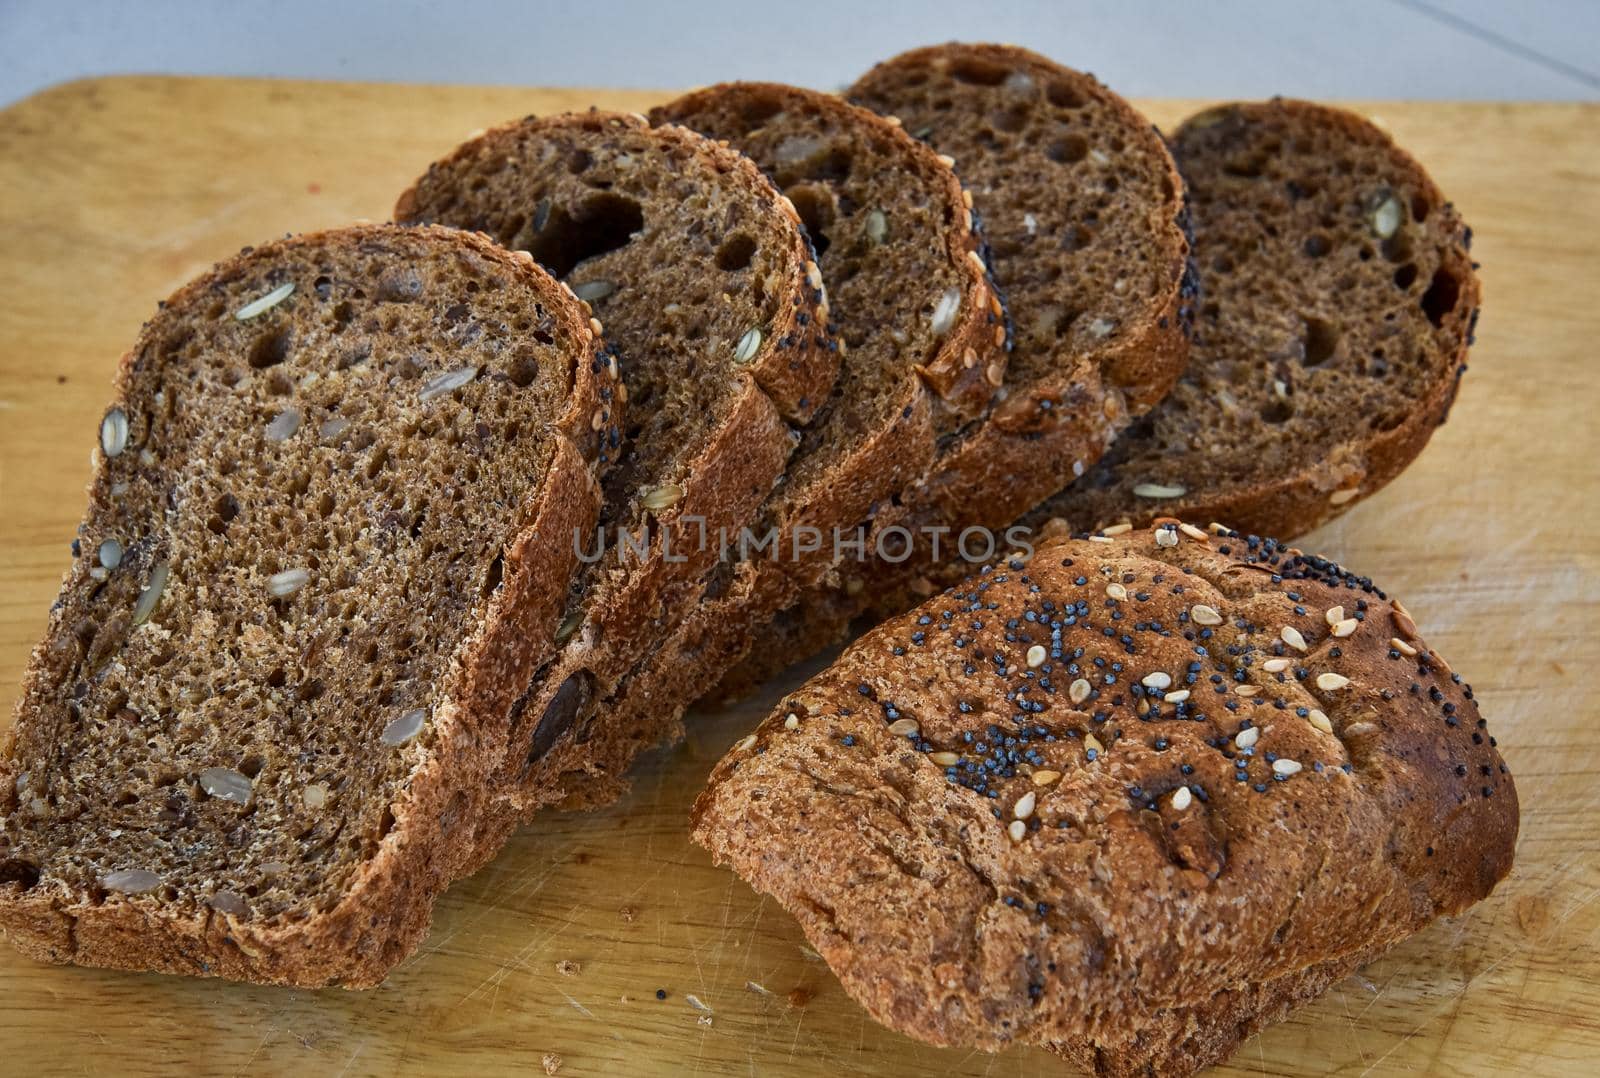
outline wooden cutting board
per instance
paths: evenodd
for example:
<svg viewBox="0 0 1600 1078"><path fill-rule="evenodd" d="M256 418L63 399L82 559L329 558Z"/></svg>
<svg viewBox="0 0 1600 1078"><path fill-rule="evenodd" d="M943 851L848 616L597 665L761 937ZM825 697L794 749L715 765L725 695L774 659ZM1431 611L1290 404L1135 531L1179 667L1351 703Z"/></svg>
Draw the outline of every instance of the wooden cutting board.
<svg viewBox="0 0 1600 1078"><path fill-rule="evenodd" d="M1428 637L1473 684L1519 785L1524 819L1515 873L1490 899L1460 919L1439 923L1242 1049L1228 1068L1239 1073L1595 1073L1600 1036L1600 695L1584 681L1600 664L1600 108L1563 105L1379 104L1364 108L1424 162L1474 225L1486 296L1479 340L1457 409L1417 464L1395 483L1304 543L1370 574L1406 599ZM422 949L373 992L289 991L198 980L35 965L0 945L0 1037L10 1073L494 1073L561 1056L564 1075L701 1072L1030 1074L1065 1070L1042 1052L1022 1048L996 1056L929 1048L878 1028L845 995L784 914L686 842L685 811L712 762L765 708L694 717L687 744L648 757L624 801L595 815L549 815L515 839L492 866L448 892ZM423 87L118 77L65 85L0 112L0 706L9 717L21 671L64 571L114 363L160 298L237 247L283 233L386 217L396 194L427 164L475 129L515 116L591 105L642 110L666 95L633 92ZM1142 102L1164 128L1201 104Z"/></svg>

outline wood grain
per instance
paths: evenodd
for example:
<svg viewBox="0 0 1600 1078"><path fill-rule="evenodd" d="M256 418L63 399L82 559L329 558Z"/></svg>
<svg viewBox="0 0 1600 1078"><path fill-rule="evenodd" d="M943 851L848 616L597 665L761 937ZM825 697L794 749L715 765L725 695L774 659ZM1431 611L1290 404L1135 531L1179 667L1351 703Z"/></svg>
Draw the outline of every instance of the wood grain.
<svg viewBox="0 0 1600 1078"><path fill-rule="evenodd" d="M1525 813L1515 875L1488 901L1461 919L1437 924L1306 1011L1248 1043L1227 1069L1233 1073L1592 1073L1600 1039L1600 698L1583 684L1600 666L1600 396L1594 361L1600 315L1600 111L1591 106L1382 104L1365 107L1423 160L1475 226L1487 297L1479 340L1458 406L1420 461L1397 482L1306 543L1372 575L1406 599L1430 640L1472 681L1517 780ZM564 1058L562 1074L711 1072L1028 1074L1063 1070L1041 1052L1017 1049L997 1057L928 1048L880 1029L848 1000L784 915L685 842L685 810L713 760L754 721L754 707L694 719L688 743L647 759L625 801L596 815L550 815L518 837L492 866L447 894L423 949L376 991L316 993L35 965L0 947L0 984L9 1072L483 1073ZM520 114L590 105L643 109L662 94L118 77L65 85L0 112L0 705L9 716L21 670L63 573L113 364L160 297L235 248L276 234L386 216L398 190L470 130ZM1201 103L1144 102L1164 127Z"/></svg>

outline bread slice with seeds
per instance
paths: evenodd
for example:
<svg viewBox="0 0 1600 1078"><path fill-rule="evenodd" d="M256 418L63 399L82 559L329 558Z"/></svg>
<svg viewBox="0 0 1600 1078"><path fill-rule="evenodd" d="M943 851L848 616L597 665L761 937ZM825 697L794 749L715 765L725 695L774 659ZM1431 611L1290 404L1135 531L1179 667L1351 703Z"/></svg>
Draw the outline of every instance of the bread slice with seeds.
<svg viewBox="0 0 1600 1078"><path fill-rule="evenodd" d="M695 840L789 910L847 990L880 1023L933 1044L995 1050L1012 1043L1046 1044L1097 1075L1183 1075L1227 1057L1243 1038L1438 918L1485 898L1510 869L1519 822L1517 793L1466 683L1418 635L1410 614L1367 579L1273 541L1162 520L1155 527L1041 545L1029 562L1004 563L869 633L783 703L718 764L694 809Z"/></svg>
<svg viewBox="0 0 1600 1078"><path fill-rule="evenodd" d="M508 247L527 251L593 307L624 359L630 418L622 457L606 481L600 542L583 536L586 561L598 553L574 586L558 655L538 671L516 706L511 749L499 775L507 819L559 802L602 803L624 790L624 775L639 745L605 704L626 674L678 625L720 557L718 534L731 534L751 520L780 477L798 438L789 425L809 421L825 403L839 364L819 275L796 209L746 157L680 126L651 127L643 117L594 112L515 122L475 138L435 165L400 198L395 217L484 231Z"/></svg>
<svg viewBox="0 0 1600 1078"><path fill-rule="evenodd" d="M733 547L696 608L607 706L625 716L620 722L646 745L671 734L684 707L748 651L767 619L828 573L840 555L835 536L861 532L876 507L923 477L938 455L938 442L985 412L1005 369L1005 313L988 277L968 201L949 165L890 121L827 94L770 83L733 83L697 91L653 111L652 121L683 124L747 154L797 206L815 246L842 355L840 377L808 425L785 475L751 524L754 537L773 537L773 547Z"/></svg>
<svg viewBox="0 0 1600 1078"><path fill-rule="evenodd" d="M439 892L463 872L518 688L548 653L576 561L569 536L598 518L598 471L611 455L601 431L617 419L609 358L579 304L542 270L479 237L450 230L368 226L287 239L244 252L177 292L145 327L118 371L114 401L102 419L89 507L45 639L34 652L0 768L0 930L36 959L310 986L372 986L419 942Z"/></svg>
<svg viewBox="0 0 1600 1078"><path fill-rule="evenodd" d="M1481 296L1469 253L1470 231L1419 164L1375 126L1348 111L1297 101L1225 105L1191 118L1173 135L1172 148L1189 183L1203 293L1190 365L1168 399L1127 433L1089 474L1029 516L1034 525L1059 515L1077 529L1127 520L1140 525L1167 513L1223 521L1250 532L1295 536L1314 528L1385 485L1419 454L1455 399Z"/></svg>
<svg viewBox="0 0 1600 1078"><path fill-rule="evenodd" d="M999 531L1090 468L1120 431L1162 399L1186 363L1193 291L1182 180L1158 132L1129 104L1094 79L1018 47L952 43L911 51L876 66L845 92L850 100L901 121L910 133L952 158L982 220L998 284L1011 314L1015 339L1000 397L988 416L945 439L934 468L876 520L872 548L899 554L905 528L917 546L900 564L875 556L839 565L839 579L808 594L766 653L733 673L716 695L739 696L816 644L842 638L852 618L870 610L876 617L906 609L937 589L926 573L956 579L971 569L948 538L934 558L931 529ZM978 563L994 552L974 545Z"/></svg>

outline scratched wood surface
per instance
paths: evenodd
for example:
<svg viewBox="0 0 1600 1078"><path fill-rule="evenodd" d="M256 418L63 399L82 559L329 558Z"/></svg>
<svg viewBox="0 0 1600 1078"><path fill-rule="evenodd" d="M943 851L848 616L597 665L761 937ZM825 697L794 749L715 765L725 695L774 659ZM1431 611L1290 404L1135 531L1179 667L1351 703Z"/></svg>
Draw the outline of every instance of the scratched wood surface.
<svg viewBox="0 0 1600 1078"><path fill-rule="evenodd" d="M1364 107L1422 159L1475 227L1487 297L1478 346L1455 414L1402 479L1308 541L1403 595L1430 640L1472 681L1518 782L1524 817L1515 873L1490 900L1458 920L1438 923L1286 1023L1249 1042L1227 1068L1236 1073L1593 1073L1600 1045L1600 707L1586 680L1600 665L1600 299L1600 109L1578 106L1376 104ZM712 761L751 724L760 704L694 719L688 743L646 759L626 800L595 815L550 815L517 837L492 866L448 892L424 947L374 992L289 991L187 979L35 965L0 946L0 1035L9 1073L493 1073L560 1055L564 1074L719 1072L1032 1075L1065 1069L1036 1049L986 1055L928 1048L877 1027L847 998L786 916L685 841L685 812ZM588 106L644 109L663 94L118 77L65 85L0 112L0 712L8 722L22 668L63 572L114 363L161 297L239 246L283 233L387 216L396 192L471 130L518 115ZM1144 102L1153 120L1169 126L1198 103Z"/></svg>

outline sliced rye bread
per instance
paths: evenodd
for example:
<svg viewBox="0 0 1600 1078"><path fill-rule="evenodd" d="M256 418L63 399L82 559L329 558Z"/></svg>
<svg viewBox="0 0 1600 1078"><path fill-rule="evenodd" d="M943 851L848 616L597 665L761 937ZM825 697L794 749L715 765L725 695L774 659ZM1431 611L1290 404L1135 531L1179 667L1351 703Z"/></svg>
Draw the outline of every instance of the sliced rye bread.
<svg viewBox="0 0 1600 1078"><path fill-rule="evenodd" d="M1519 820L1517 792L1465 682L1419 638L1409 613L1366 579L1272 541L1163 520L1153 528L1042 545L1029 562L1005 562L863 636L830 668L793 693L717 765L694 810L695 840L789 910L850 995L881 1023L934 1044L993 1050L1014 1042L1049 1045L1096 1074L1185 1074L1226 1057L1243 1038L1426 925L1484 898L1510 869Z"/></svg>
<svg viewBox="0 0 1600 1078"><path fill-rule="evenodd" d="M71 567L28 671L0 770L0 929L36 959L312 986L371 986L418 944L440 891L470 866L479 812L507 735L510 706L536 664L549 656L576 561L569 534L596 521L617 383L582 306L530 260L463 232L375 225L291 238L248 250L178 291L145 327L120 366Z"/></svg>
<svg viewBox="0 0 1600 1078"><path fill-rule="evenodd" d="M749 523L772 490L799 438L788 423L805 423L824 405L839 365L818 270L795 208L746 157L682 127L650 125L643 117L592 112L516 122L487 132L436 164L399 200L395 217L483 231L510 248L528 251L593 306L625 361L629 419L623 456L606 480L601 534L605 552L574 582L560 653L535 674L515 708L511 743L499 777L506 806L498 826L554 803L599 804L620 794L637 745L604 705L627 673L675 628L720 560L716 537ZM620 533L651 539L643 556L619 540Z"/></svg>
<svg viewBox="0 0 1600 1078"><path fill-rule="evenodd" d="M682 710L747 652L767 620L830 571L837 558L836 535L861 537L876 506L922 478L937 456L939 441L984 412L1004 374L1006 331L1003 308L986 274L981 240L959 183L948 164L892 122L831 95L771 83L733 83L697 91L651 112L652 121L678 123L725 142L750 157L798 207L816 248L842 355L840 375L829 398L806 427L785 476L751 524L755 536L776 536L776 549L732 551L698 606L605 707L625 715L620 724L646 745L676 734Z"/></svg>
<svg viewBox="0 0 1600 1078"><path fill-rule="evenodd" d="M941 559L933 559L928 529L946 527L951 538L974 526L998 532L1092 466L1115 436L1165 394L1185 364L1194 288L1182 180L1159 134L1142 115L1096 80L1023 49L996 45L950 44L907 52L873 68L845 92L850 100L900 120L909 132L952 158L982 220L996 279L1010 311L1016 337L1000 399L990 416L947 440L933 470L876 521L885 549L898 552L903 539L889 537L889 528L905 528L918 544L911 557L895 565L875 556L839 567L839 580L807 593L790 624L716 689L715 698L735 698L824 643L843 638L852 619L870 610L877 617L908 608L938 588L927 576L952 559L949 537ZM973 567L958 557L944 571L959 576Z"/></svg>
<svg viewBox="0 0 1600 1078"><path fill-rule="evenodd" d="M1189 183L1203 294L1189 367L1167 400L1127 432L1088 475L1028 515L1032 526L1060 516L1074 529L1127 521L1140 525L1165 514L1220 521L1246 531L1294 537L1321 524L1387 483L1418 455L1453 403L1477 317L1480 293L1469 251L1470 231L1419 164L1374 125L1344 110L1295 101L1224 105L1191 118L1173 135L1172 148Z"/></svg>

